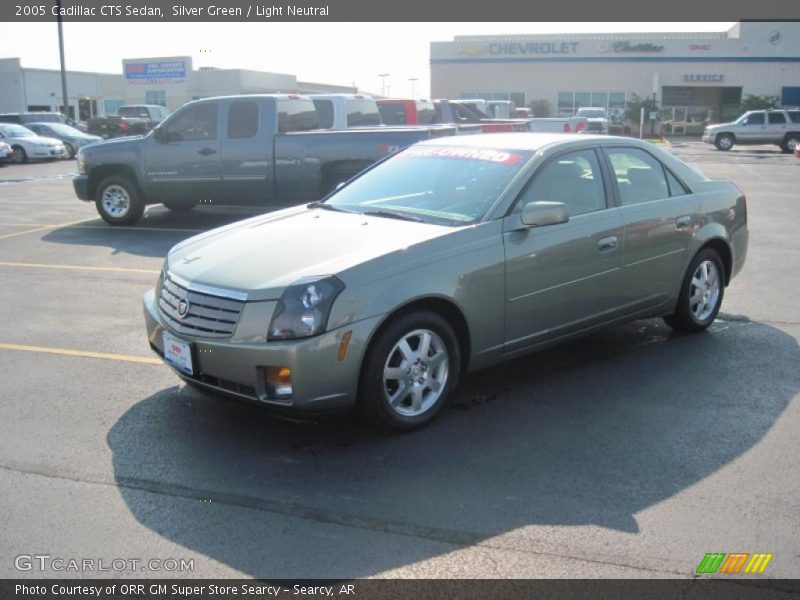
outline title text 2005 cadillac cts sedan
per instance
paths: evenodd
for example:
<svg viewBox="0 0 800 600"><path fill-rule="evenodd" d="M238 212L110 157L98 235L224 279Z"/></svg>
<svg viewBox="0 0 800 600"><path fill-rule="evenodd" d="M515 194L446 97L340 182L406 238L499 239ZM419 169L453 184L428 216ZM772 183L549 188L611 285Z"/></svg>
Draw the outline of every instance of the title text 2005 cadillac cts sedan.
<svg viewBox="0 0 800 600"><path fill-rule="evenodd" d="M171 249L156 287L144 297L149 342L186 382L198 388L248 400L288 412L311 414L356 408L380 425L409 430L428 422L441 411L463 374L609 325L634 319L661 316L674 328L696 332L709 326L717 315L726 285L743 266L747 250L746 203L742 192L731 182L709 180L668 153L645 142L623 138L515 133L438 139L416 144L368 170L322 201L242 221L186 240Z"/></svg>

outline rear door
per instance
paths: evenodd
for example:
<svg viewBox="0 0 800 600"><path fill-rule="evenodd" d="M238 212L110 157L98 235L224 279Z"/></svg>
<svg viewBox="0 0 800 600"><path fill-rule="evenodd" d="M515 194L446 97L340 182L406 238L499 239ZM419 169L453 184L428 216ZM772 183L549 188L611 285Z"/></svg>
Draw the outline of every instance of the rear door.
<svg viewBox="0 0 800 600"><path fill-rule="evenodd" d="M536 171L517 201L505 224L504 241L506 256L506 352L513 352L610 320L618 310L620 288L623 226L619 209L608 200L609 192L597 150L591 147L558 154ZM526 204L535 201L558 201L567 205L570 217L568 222L540 227L520 228L518 214Z"/></svg>
<svg viewBox="0 0 800 600"><path fill-rule="evenodd" d="M620 206L624 228L621 304L629 311L635 311L663 303L677 292L687 260L686 254L694 233L701 223L697 199L689 192L688 188L655 157L641 148L620 146L605 148L604 153L608 161Z"/></svg>
<svg viewBox="0 0 800 600"><path fill-rule="evenodd" d="M220 195L221 177L219 117L220 105L216 102L205 102L198 104L191 104L178 111L162 128L158 140L154 134L144 139L148 141L145 151L145 180L149 191L148 198L151 202L175 200L216 201Z"/></svg>
<svg viewBox="0 0 800 600"><path fill-rule="evenodd" d="M782 142L787 132L787 121L784 113L771 111L767 113L767 133L770 143L778 143Z"/></svg>
<svg viewBox="0 0 800 600"><path fill-rule="evenodd" d="M237 203L243 200L249 203L265 203L274 196L274 171L270 160L271 152L271 138L266 103L253 98L243 98L229 101L224 105L222 113L223 126L220 148L222 175L222 183L227 198Z"/></svg>

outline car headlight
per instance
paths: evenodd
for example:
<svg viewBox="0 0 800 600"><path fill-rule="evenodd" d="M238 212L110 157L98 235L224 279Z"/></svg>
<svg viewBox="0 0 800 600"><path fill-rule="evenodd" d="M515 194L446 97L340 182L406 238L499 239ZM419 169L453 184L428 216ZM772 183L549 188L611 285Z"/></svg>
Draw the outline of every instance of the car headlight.
<svg viewBox="0 0 800 600"><path fill-rule="evenodd" d="M279 301L269 325L267 340L284 340L310 337L325 332L329 315L334 301L344 288L344 284L336 276L304 278L287 287Z"/></svg>

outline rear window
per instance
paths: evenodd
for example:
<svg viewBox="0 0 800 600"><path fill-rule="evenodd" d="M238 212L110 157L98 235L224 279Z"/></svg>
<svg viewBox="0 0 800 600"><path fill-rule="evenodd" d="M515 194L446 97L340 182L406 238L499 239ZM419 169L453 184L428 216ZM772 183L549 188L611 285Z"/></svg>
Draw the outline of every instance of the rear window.
<svg viewBox="0 0 800 600"><path fill-rule="evenodd" d="M131 118L149 118L150 114L148 109L145 107L130 106L126 107L120 107L118 110L118 116L126 117Z"/></svg>
<svg viewBox="0 0 800 600"><path fill-rule="evenodd" d="M793 123L800 123L800 110L795 110L797 111L787 111L788 114L790 119Z"/></svg>
<svg viewBox="0 0 800 600"><path fill-rule="evenodd" d="M347 100L347 127L381 125L381 118L375 101L370 99L353 98Z"/></svg>
<svg viewBox="0 0 800 600"><path fill-rule="evenodd" d="M313 102L309 99L295 98L287 98L277 100L278 118L278 132L283 133L314 130L320 128L320 121Z"/></svg>
<svg viewBox="0 0 800 600"><path fill-rule="evenodd" d="M408 124L407 116L405 106L400 103L395 104L379 104L379 111L382 122L387 125L403 125Z"/></svg>
<svg viewBox="0 0 800 600"><path fill-rule="evenodd" d="M329 129L333 127L334 113L333 103L331 100L314 98L313 102L318 114L321 128L325 129Z"/></svg>

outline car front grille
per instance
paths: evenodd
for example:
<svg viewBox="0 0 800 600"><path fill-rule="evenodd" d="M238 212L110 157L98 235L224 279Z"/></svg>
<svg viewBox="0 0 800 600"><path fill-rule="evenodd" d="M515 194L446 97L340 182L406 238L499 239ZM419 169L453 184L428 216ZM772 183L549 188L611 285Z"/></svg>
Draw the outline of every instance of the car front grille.
<svg viewBox="0 0 800 600"><path fill-rule="evenodd" d="M244 305L243 301L236 300L190 290L174 281L167 272L161 284L158 303L160 314L168 326L177 332L196 337L223 338L231 336L235 330ZM179 305L182 300L188 301L188 310L183 318L179 314Z"/></svg>

